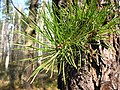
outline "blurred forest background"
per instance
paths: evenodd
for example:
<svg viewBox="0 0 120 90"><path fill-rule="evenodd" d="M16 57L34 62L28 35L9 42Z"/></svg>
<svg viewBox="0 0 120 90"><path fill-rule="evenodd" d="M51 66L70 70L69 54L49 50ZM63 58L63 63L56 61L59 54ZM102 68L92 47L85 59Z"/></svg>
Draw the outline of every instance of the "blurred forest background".
<svg viewBox="0 0 120 90"><path fill-rule="evenodd" d="M24 32L27 27L22 20L25 20L23 14L27 16L25 17L28 17L31 3L35 0L0 0L0 90L31 90L29 89L24 89L28 86L26 84L28 76L26 76L26 71L28 67L27 66L26 62L22 62L18 60L20 60L26 58L25 51L23 47L15 44L24 44L25 42L25 37L21 36L20 32ZM57 86L56 82L57 78L55 75L52 79L48 78L51 76L49 74L41 73L35 81L34 80L33 90L56 90ZM42 6L41 5L43 4L44 0L37 0L38 5L39 3L38 14L40 11ZM42 40L45 38L41 37ZM40 53L42 52L37 52ZM35 1L36 3L36 0Z"/></svg>

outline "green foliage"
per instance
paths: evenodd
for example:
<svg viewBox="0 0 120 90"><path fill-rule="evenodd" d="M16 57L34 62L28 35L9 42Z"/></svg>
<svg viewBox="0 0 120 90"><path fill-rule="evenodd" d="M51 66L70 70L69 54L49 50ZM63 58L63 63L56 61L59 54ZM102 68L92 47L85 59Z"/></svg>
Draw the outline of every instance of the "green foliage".
<svg viewBox="0 0 120 90"><path fill-rule="evenodd" d="M77 69L78 68L75 62L75 57L78 56L79 56L78 60L80 65L82 53L81 52L85 53L86 55L88 54L90 49L86 46L91 44L91 41L96 41L103 40L107 39L105 35L105 34L109 33L113 33L115 25L119 23L120 18L114 17L116 18L112 18L107 24L104 24L104 23L108 16L110 16L114 13L110 12L112 11L112 7L110 5L105 7L102 9L101 10L97 8L97 2L90 0L92 1L88 3L90 4L84 3L83 6L75 5L71 4L66 7L67 8L59 7L59 10L54 4L53 6L53 11L49 5L46 6L48 11L49 11L49 15L45 11L41 13L41 16L44 22L44 26L43 29L36 25L30 26L35 29L37 33L42 34L42 36L46 38L50 43L51 45L44 44L43 42L29 35L27 35L25 36L32 40L32 41L41 45L43 47L39 48L34 46L29 46L30 48L34 48L34 49L37 53L39 50L43 52L47 52L42 55L37 57L33 59L27 59L34 62L38 60L38 58L42 57L42 62L40 66L33 72L30 78L34 78L38 73L44 70L47 72L50 70L51 70L51 76L52 76L57 64L59 63L60 65L60 69L58 73L62 72L64 77L63 77L65 82L65 63L67 63L72 66L73 66ZM99 43L94 43L97 44Z"/></svg>

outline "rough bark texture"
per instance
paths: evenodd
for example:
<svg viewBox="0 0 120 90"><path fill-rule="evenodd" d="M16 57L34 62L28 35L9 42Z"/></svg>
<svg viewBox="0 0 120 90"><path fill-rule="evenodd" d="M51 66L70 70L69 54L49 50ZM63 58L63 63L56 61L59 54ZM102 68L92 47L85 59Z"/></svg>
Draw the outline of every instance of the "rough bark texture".
<svg viewBox="0 0 120 90"><path fill-rule="evenodd" d="M105 36L109 38L109 41L91 41L95 43L99 43L101 44L100 46L96 44L97 45L92 45L91 43L88 47L90 48L90 52L87 56L88 58L86 62L85 62L84 58L85 54L83 52L82 63L82 67L77 70L73 67L66 63L65 68L66 76L66 85L64 85L63 80L62 72L58 77L58 88L61 90L120 90L120 36L115 34L109 35L109 34ZM104 8L105 0L99 0L100 5L99 8L100 9ZM58 7L64 0L55 0L55 4L56 3ZM113 48L108 48L105 44L104 42L109 42ZM116 1L111 0L107 2L111 2L112 4L116 4L117 1ZM76 56L75 62L78 63L78 57ZM93 53L93 50L97 50L97 52L95 53ZM120 30L119 24L117 27L118 30ZM109 20L106 20L105 23L106 24ZM110 20L113 17L109 17ZM59 68L59 63L58 65L58 70ZM101 54L102 56L99 55ZM118 11L117 9L116 11Z"/></svg>

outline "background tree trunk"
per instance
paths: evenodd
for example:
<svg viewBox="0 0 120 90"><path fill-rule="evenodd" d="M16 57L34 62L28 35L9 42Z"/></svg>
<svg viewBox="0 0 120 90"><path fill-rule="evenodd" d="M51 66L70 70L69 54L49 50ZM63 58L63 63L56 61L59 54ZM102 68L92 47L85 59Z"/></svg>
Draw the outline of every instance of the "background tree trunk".
<svg viewBox="0 0 120 90"><path fill-rule="evenodd" d="M30 7L29 6L30 12L29 10L29 15L28 19L31 20L27 23L29 24L26 29L25 31L27 35L29 35L33 37L35 37L36 34L34 29L31 28L31 26L35 24L32 23L36 23L37 12L38 4L38 0L31 0ZM33 71L33 65L30 65L30 61L28 61L27 65L29 65L31 66L27 68L26 73L25 86L26 90L32 90L32 85L30 84L31 80L28 80L28 79L32 73ZM27 54L26 52L27 58L34 58L34 53L33 49L28 49ZM28 38L26 40L26 46L33 46L34 45L33 41Z"/></svg>

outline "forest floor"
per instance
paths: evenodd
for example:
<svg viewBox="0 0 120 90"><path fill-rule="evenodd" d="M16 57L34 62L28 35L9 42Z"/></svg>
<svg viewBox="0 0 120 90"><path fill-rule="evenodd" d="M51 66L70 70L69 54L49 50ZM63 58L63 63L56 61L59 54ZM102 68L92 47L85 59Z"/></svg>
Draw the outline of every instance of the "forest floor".
<svg viewBox="0 0 120 90"><path fill-rule="evenodd" d="M40 78L42 77L37 77L34 81L32 85L33 90L58 90L57 87L57 75L54 75L51 79L49 76L48 74L48 76L43 78L44 77ZM14 85L14 89L10 89L11 86L12 81L11 83L8 77L6 79L5 76L0 75L0 90L26 90L25 87L25 85L23 84L25 84L23 80L21 84L20 85L20 80L16 79L13 83L15 84L13 84L12 85ZM40 76L42 75L44 74L40 74Z"/></svg>
<svg viewBox="0 0 120 90"><path fill-rule="evenodd" d="M51 82L47 81L49 82L45 81L43 87L41 84L39 87L35 85L33 85L33 90L58 90L57 87L56 82L55 84L56 80L55 82ZM12 90L10 88L9 81L1 80L0 81L0 90ZM21 87L17 84L14 84L14 90L26 90L23 88L19 88Z"/></svg>

